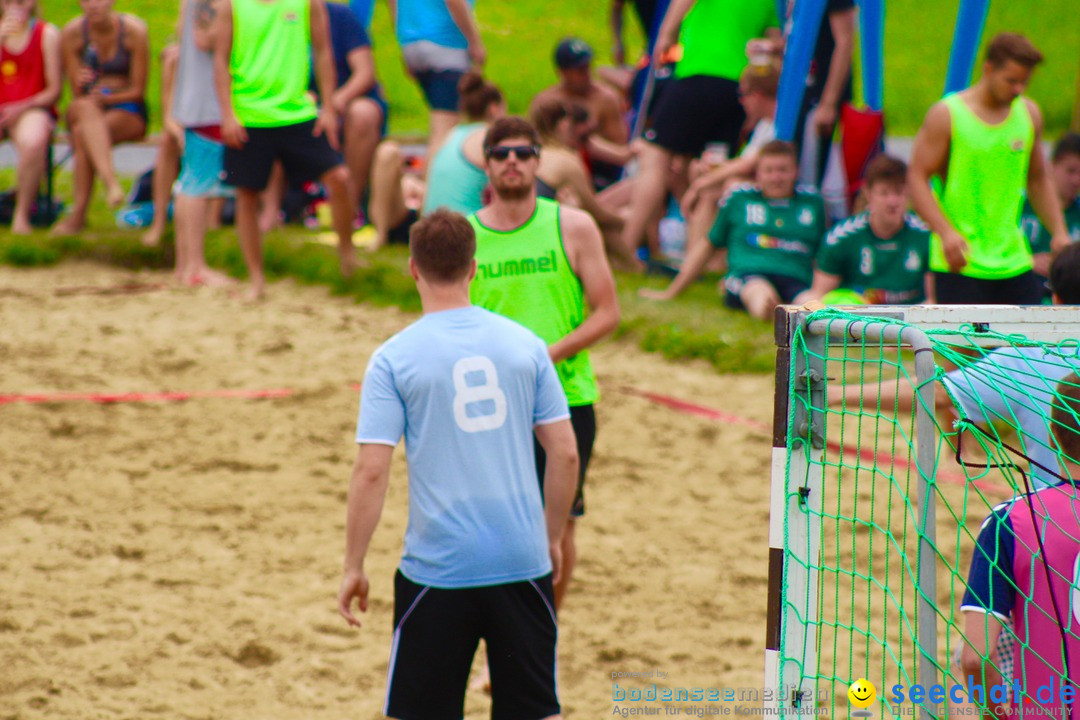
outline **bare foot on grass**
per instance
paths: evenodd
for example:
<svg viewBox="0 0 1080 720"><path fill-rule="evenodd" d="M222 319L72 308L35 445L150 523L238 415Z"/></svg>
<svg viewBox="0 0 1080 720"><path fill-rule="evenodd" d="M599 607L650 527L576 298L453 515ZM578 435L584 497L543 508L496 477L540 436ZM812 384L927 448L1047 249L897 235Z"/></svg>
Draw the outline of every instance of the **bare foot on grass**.
<svg viewBox="0 0 1080 720"><path fill-rule="evenodd" d="M55 223L51 228L50 233L55 236L68 236L78 234L85 226L85 220L74 215L68 215Z"/></svg>
<svg viewBox="0 0 1080 720"><path fill-rule="evenodd" d="M118 182L107 190L107 202L110 208L115 209L121 207L124 203L125 197L125 193L122 187Z"/></svg>

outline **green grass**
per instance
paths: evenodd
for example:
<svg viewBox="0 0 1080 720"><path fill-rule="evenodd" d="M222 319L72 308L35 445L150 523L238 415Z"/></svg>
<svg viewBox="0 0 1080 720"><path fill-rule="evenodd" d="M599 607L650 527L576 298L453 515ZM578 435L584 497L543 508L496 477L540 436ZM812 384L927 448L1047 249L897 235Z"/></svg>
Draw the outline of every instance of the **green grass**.
<svg viewBox="0 0 1080 720"><path fill-rule="evenodd" d="M556 81L550 55L559 37L579 35L594 45L599 63L610 62L610 41L606 18L609 3L605 0L514 0L510 2L479 0L478 21L488 49L490 77L505 91L512 112L524 113L533 94ZM930 104L941 95L959 0L931 4L922 0L886 0L886 118L891 135L913 135ZM1074 0L1045 0L1041 2L1012 2L992 1L984 41L1004 28L1026 33L1046 55L1047 61L1037 72L1029 92L1044 108L1049 137L1057 136L1068 124L1076 94L1080 35ZM377 4L372 30L377 71L392 104L390 128L394 134L423 134L426 130L426 116L419 90L405 74L385 2ZM154 129L160 126L159 67L156 55L172 35L178 2L118 2L117 9L141 16L149 23L153 56L148 97ZM42 4L47 19L60 25L79 14L78 0L52 0ZM628 11L626 37L636 43L638 34Z"/></svg>
<svg viewBox="0 0 1080 720"><path fill-rule="evenodd" d="M772 367L774 351L770 326L721 307L715 288L716 277L696 285L674 303L656 303L638 298L637 289L645 286L660 287L668 281L620 274L618 281L623 318L616 335L634 341L647 351L660 352L670 359L704 359L722 373L770 372ZM335 251L310 241L312 232L292 228L271 232L265 240L264 261L269 279L292 278L302 283L329 287L333 293L380 306L395 306L410 311L420 311L419 299L407 270L407 250L399 245L365 257L367 265L346 281L339 276ZM0 263L21 267L49 266L66 258L91 260L132 269L168 269L173 261L171 242L159 248L145 248L139 241L138 231L90 230L77 237L53 238L42 230L24 238L0 232ZM243 260L232 227L209 233L205 249L209 263L241 279L245 274ZM90 218L95 228L109 227L109 213L96 206Z"/></svg>

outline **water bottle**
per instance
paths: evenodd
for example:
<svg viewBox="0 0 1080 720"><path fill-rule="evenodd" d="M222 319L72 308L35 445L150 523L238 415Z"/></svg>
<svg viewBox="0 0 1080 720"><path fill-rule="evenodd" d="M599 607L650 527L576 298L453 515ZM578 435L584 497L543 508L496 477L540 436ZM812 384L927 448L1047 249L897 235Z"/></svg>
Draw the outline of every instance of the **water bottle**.
<svg viewBox="0 0 1080 720"><path fill-rule="evenodd" d="M92 87L96 84L99 68L99 58L96 50L91 44L87 43L82 56L82 64L94 72L94 80L84 84L81 90L85 93L89 92Z"/></svg>

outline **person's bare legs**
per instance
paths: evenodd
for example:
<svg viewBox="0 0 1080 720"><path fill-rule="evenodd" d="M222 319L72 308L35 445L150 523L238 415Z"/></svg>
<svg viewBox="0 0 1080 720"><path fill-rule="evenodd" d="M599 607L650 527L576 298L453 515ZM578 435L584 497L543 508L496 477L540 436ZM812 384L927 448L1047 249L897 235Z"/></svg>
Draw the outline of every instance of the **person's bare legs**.
<svg viewBox="0 0 1080 720"><path fill-rule="evenodd" d="M225 286L233 283L231 278L209 267L205 261L204 240L209 221L209 210L215 199L207 198L193 197L178 193L175 200L174 222L176 239L176 278L181 283L187 285Z"/></svg>
<svg viewBox="0 0 1080 720"><path fill-rule="evenodd" d="M431 110L429 118L429 137L425 164L425 168L430 167L430 163L434 156L442 145L453 128L459 121L459 114L453 111Z"/></svg>
<svg viewBox="0 0 1080 720"><path fill-rule="evenodd" d="M221 197L208 199L208 219L207 230L214 230L222 228L222 215L225 204L225 198Z"/></svg>
<svg viewBox="0 0 1080 720"><path fill-rule="evenodd" d="M113 144L140 139L145 133L145 122L137 115L128 111L112 109L104 110L85 96L72 101L68 111L68 122L71 140L75 149L74 186L74 199L72 212L53 227L54 232L61 234L76 232L84 226L95 175L100 177L106 186L107 200L110 207L118 207L123 203L125 194L116 176L112 160Z"/></svg>
<svg viewBox="0 0 1080 720"><path fill-rule="evenodd" d="M16 149L17 155L16 175L17 179L16 200L11 227L12 234L29 234L32 229L30 221L32 207L35 202L47 161L48 147L51 140L53 121L47 112L37 107L23 112L10 129L10 135Z"/></svg>
<svg viewBox="0 0 1080 720"><path fill-rule="evenodd" d="M265 279L262 260L262 234L259 227L258 217L259 191L241 188L236 188L236 228L248 273L250 286L244 297L249 300L261 300L265 293Z"/></svg>
<svg viewBox="0 0 1080 720"><path fill-rule="evenodd" d="M379 249L387 244L390 230L399 225L409 212L405 204L402 186L403 171L402 166L403 160L399 144L392 141L384 141L375 149L371 178L371 189L368 208L370 219L376 230L376 240L371 249Z"/></svg>
<svg viewBox="0 0 1080 720"><path fill-rule="evenodd" d="M358 206L368 185L374 154L381 138L381 128L383 120L382 108L371 98L358 98L348 106L344 122L344 157L350 173L354 190L354 200Z"/></svg>
<svg viewBox="0 0 1080 720"><path fill-rule="evenodd" d="M258 217L258 225L261 233L265 233L276 228L281 225L281 207L286 190L287 180L284 169L280 161L275 161L266 187L261 194L261 206Z"/></svg>
<svg viewBox="0 0 1080 720"><path fill-rule="evenodd" d="M762 278L751 278L744 284L739 293L740 299L751 316L763 320L770 320L776 307L781 303L781 298L771 283Z"/></svg>
<svg viewBox="0 0 1080 720"><path fill-rule="evenodd" d="M168 220L168 209L172 193L172 187L179 173L181 148L174 135L168 132L162 132L153 174L152 190L153 210L153 221L140 239L145 246L158 246L165 231Z"/></svg>
<svg viewBox="0 0 1080 720"><path fill-rule="evenodd" d="M348 169L345 165L338 165L322 175L320 181L326 189L331 209L334 230L338 237L338 250L341 272L344 277L352 276L358 266L356 251L352 241L353 224L355 215L352 186Z"/></svg>
<svg viewBox="0 0 1080 720"><path fill-rule="evenodd" d="M653 143L644 143L638 156L638 174L634 179L630 212L623 229L622 260L641 270L644 265L636 258L636 252L642 241L646 236L646 226L658 209L662 209L663 203L668 191L668 182L671 154L663 148Z"/></svg>

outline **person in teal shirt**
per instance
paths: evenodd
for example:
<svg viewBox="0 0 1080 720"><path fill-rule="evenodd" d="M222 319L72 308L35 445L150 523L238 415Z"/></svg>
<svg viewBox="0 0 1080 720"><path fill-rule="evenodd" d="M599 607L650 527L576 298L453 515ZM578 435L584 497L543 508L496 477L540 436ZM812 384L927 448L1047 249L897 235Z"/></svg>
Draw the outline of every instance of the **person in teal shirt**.
<svg viewBox="0 0 1080 720"><path fill-rule="evenodd" d="M1067 230L1072 242L1080 241L1080 160L1080 134L1072 132L1066 134L1057 142L1052 153L1050 177L1064 211ZM1030 245L1033 255L1034 271L1045 284L1048 277L1051 257L1051 233L1040 221L1030 201L1025 199L1021 217L1021 228ZM1047 291L1045 303L1050 299Z"/></svg>

